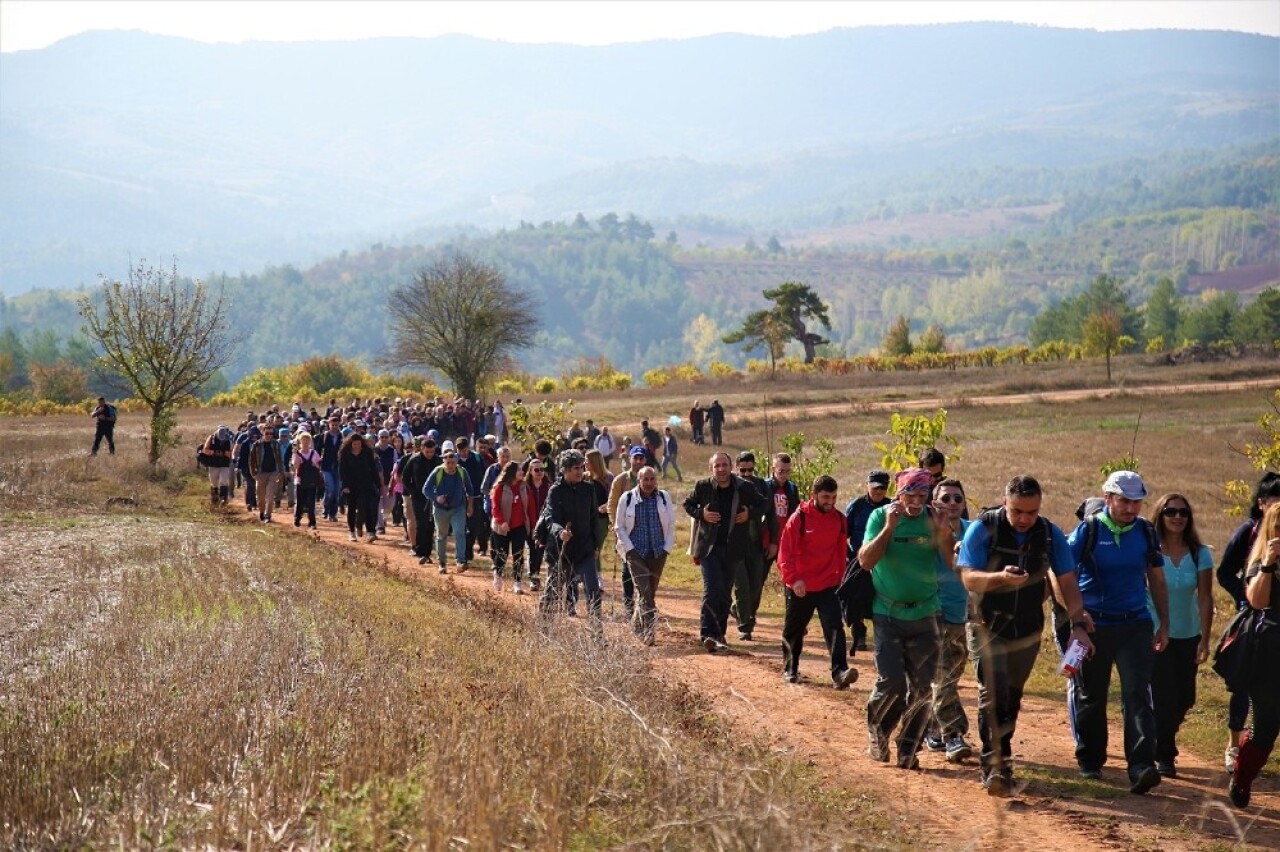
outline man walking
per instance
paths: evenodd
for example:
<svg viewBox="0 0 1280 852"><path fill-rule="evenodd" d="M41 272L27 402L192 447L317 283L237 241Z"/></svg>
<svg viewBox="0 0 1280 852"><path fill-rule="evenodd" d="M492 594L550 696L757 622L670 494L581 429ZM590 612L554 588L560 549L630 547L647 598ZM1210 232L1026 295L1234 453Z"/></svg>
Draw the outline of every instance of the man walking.
<svg viewBox="0 0 1280 852"><path fill-rule="evenodd" d="M712 443L717 446L721 445L722 441L722 431L725 418L725 413L721 404L718 399L713 399L712 405L708 408L706 416L707 424L710 428Z"/></svg>
<svg viewBox="0 0 1280 852"><path fill-rule="evenodd" d="M749 520L753 513L762 513L764 500L754 485L734 475L729 454L717 451L710 459L711 476L698 482L682 506L694 522L689 551L702 574L703 590L700 623L700 640L706 650L711 653L728 648L725 642L731 599L731 588L749 547Z"/></svg>
<svg viewBox="0 0 1280 852"><path fill-rule="evenodd" d="M617 506L615 525L618 552L629 567L637 598L632 623L635 631L645 645L655 645L656 591L669 553L674 549L675 533L675 510L670 494L657 488L657 475L653 468L646 466L639 469L637 486L622 495Z"/></svg>
<svg viewBox="0 0 1280 852"><path fill-rule="evenodd" d="M455 540L455 555L458 574L469 568L466 535L466 522L471 513L474 490L467 471L460 466L457 451L447 442L442 465L434 470L427 478L423 493L433 510L437 550L439 561L439 574L447 573L447 535L451 529Z"/></svg>
<svg viewBox="0 0 1280 852"><path fill-rule="evenodd" d="M557 458L561 476L550 488L546 501L548 577L539 605L540 613L547 615L565 605L567 583L582 582L588 601L589 617L598 636L603 634L601 614L602 593L596 561L596 552L601 547L596 520L598 513L595 485L585 479L585 457L577 450L566 450Z"/></svg>
<svg viewBox="0 0 1280 852"><path fill-rule="evenodd" d="M1012 759L1012 743L1025 686L1038 655L1044 623L1043 603L1051 572L1073 619L1073 636L1090 650L1092 646L1076 577L1075 562L1062 530L1040 515L1042 492L1037 479L1023 474L1008 481L1000 509L985 512L966 528L957 560L963 583L973 596L976 619L971 625L969 648L979 686L978 723L981 741L980 760L983 786L991 796L1007 797L1015 788Z"/></svg>
<svg viewBox="0 0 1280 852"><path fill-rule="evenodd" d="M1124 747L1131 793L1144 794L1162 781L1153 757L1156 732L1150 689L1155 654L1167 645L1168 601L1161 555L1151 523L1139 515L1148 492L1139 474L1131 471L1115 471L1103 485L1104 511L1083 520L1068 540L1079 574L1079 590L1094 627L1092 638L1095 651L1073 679L1071 715L1077 744L1076 756L1082 778L1099 779L1107 752L1106 706L1113 665L1121 680L1121 709L1124 721ZM1154 629L1147 604L1148 592L1161 626Z"/></svg>
<svg viewBox="0 0 1280 852"><path fill-rule="evenodd" d="M741 641L751 641L765 581L768 562L767 557L775 555L780 528L775 513L765 500L766 482L755 474L755 454L744 450L737 458L738 476L752 485L762 497L762 510L752 512L748 520L748 546L744 552L742 562L734 578L733 603L731 613L737 622Z"/></svg>
<svg viewBox="0 0 1280 852"><path fill-rule="evenodd" d="M256 494L260 520L264 523L270 523L272 519L272 512L285 468L281 446L276 439L276 427L267 424L262 431L262 438L253 444L249 452L249 471L256 484Z"/></svg>
<svg viewBox="0 0 1280 852"><path fill-rule="evenodd" d="M814 480L812 498L800 506L783 527L777 562L784 587L785 615L782 636L785 682L795 684L799 679L798 668L805 635L814 613L818 614L824 637L830 656L831 678L836 689L847 689L857 678L857 671L848 667L846 642L836 591L844 572L844 549L847 539L844 516L836 510L837 484L832 477L823 475Z"/></svg>
<svg viewBox="0 0 1280 852"><path fill-rule="evenodd" d="M340 416L333 414L327 421L326 431L319 437L317 449L321 456L320 466L324 483L323 514L324 520L337 521L341 488L338 457L343 441Z"/></svg>
<svg viewBox="0 0 1280 852"><path fill-rule="evenodd" d="M890 736L901 721L897 744L897 766L906 769L919 769L917 754L930 715L932 679L936 671L938 655L937 614L939 610L937 574L937 561L940 557L948 567L954 566L954 552L950 532L936 523L927 505L932 488L932 477L923 469L910 469L898 473L896 500L872 512L858 557L861 565L872 572L877 681L866 706L870 756L883 763L890 760Z"/></svg>
<svg viewBox="0 0 1280 852"><path fill-rule="evenodd" d="M850 502L845 511L849 534L848 553L849 559L840 591L842 613L846 623L851 629L855 651L868 651L866 618L871 617L871 606L874 596L874 590L869 569L865 571L858 559L858 553L863 543L867 523L873 511L892 502L887 493L890 477L887 471L876 469L868 473L864 493Z"/></svg>
<svg viewBox="0 0 1280 852"><path fill-rule="evenodd" d="M117 409L100 396L90 416L95 422L95 436L91 451L92 455L97 456L102 441L106 439L109 454L113 456L115 452L114 437L114 429L117 419Z"/></svg>

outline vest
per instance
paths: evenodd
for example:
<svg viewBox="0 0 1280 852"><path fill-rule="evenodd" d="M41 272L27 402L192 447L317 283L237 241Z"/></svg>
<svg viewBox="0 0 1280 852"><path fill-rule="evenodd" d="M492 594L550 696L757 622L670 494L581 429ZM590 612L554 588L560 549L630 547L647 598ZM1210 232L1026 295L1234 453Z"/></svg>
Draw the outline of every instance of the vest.
<svg viewBox="0 0 1280 852"><path fill-rule="evenodd" d="M1007 520L1002 509L984 511L979 517L990 537L989 554L985 570L989 572L1003 571L1005 565L1017 565L1024 568L1029 576L1028 581L1017 589L987 592L979 597L978 606L981 621L992 633L1003 639L1012 640L1042 633L1044 623L1044 606L1047 577L1050 566L1050 526L1046 519L1039 517L1020 545L1017 541L1014 530Z"/></svg>

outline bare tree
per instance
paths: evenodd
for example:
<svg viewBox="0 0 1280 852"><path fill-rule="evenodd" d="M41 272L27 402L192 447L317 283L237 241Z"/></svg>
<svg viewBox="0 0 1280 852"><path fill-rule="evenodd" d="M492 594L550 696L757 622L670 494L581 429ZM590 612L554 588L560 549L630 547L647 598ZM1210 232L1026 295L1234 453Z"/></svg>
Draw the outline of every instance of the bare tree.
<svg viewBox="0 0 1280 852"><path fill-rule="evenodd" d="M181 401L197 392L217 370L229 362L235 342L229 333L226 305L222 294L213 297L201 282L180 282L175 264L168 270L148 265L145 258L130 266L127 282L103 280L100 305L95 304L91 294L81 298L79 308L87 333L104 351L99 362L125 380L135 396L149 407L151 416L148 458L153 466L166 448L177 444L176 409Z"/></svg>
<svg viewBox="0 0 1280 852"><path fill-rule="evenodd" d="M381 361L391 367L420 366L435 370L452 381L455 393L473 399L488 376L511 361L515 352L530 346L540 328L537 301L530 294L511 288L498 270L469 256L453 255L440 259L418 272L410 283L391 292L389 299L391 350Z"/></svg>

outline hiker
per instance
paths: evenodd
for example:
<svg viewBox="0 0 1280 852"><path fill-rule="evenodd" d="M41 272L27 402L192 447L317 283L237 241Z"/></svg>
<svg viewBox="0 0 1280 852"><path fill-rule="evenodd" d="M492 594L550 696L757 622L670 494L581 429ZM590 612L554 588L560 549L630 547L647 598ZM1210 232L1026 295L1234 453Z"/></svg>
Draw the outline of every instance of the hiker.
<svg viewBox="0 0 1280 852"><path fill-rule="evenodd" d="M615 528L618 552L630 569L637 599L632 620L633 629L644 645L654 645L656 641L656 611L655 596L668 555L675 549L675 517L674 504L669 493L657 487L657 474L653 468L646 466L638 471L638 484L620 497L615 513Z"/></svg>
<svg viewBox="0 0 1280 852"><path fill-rule="evenodd" d="M378 500L382 485L380 468L364 434L359 431L352 431L344 440L338 455L338 473L346 506L350 541L357 541L362 527L366 530L369 543L376 541L376 529L378 513Z"/></svg>
<svg viewBox="0 0 1280 852"><path fill-rule="evenodd" d="M210 485L210 499L213 506L225 506L229 502L233 471L231 467L232 445L233 435L227 426L221 425L208 436L201 450L208 473Z"/></svg>
<svg viewBox="0 0 1280 852"><path fill-rule="evenodd" d="M294 481L296 492L296 500L294 512L294 526L299 527L304 513L308 519L308 529L316 530L316 514L315 510L318 491L323 481L323 476L320 469L321 458L319 452L314 449L314 442L310 433L302 430L297 439L297 447L293 453L292 474L290 478Z"/></svg>
<svg viewBox="0 0 1280 852"><path fill-rule="evenodd" d="M443 447L443 464L435 469L427 478L423 491L427 501L432 507L436 532L436 548L439 560L438 572L445 575L448 571L447 546L448 533L452 531L455 541L455 553L457 572L462 574L470 567L467 543L467 521L473 510L474 487L467 470L460 465L458 453L453 443L447 440Z"/></svg>
<svg viewBox="0 0 1280 852"><path fill-rule="evenodd" d="M870 571L864 569L858 559L858 553L863 543L868 519L873 511L893 501L887 495L890 478L889 472L879 469L869 471L864 487L865 493L852 500L844 510L849 534L847 567L840 591L842 611L845 622L851 629L855 652L868 650L866 619L872 617L871 608L874 592Z"/></svg>
<svg viewBox="0 0 1280 852"><path fill-rule="evenodd" d="M736 459L738 477L753 485L761 497L761 508L751 512L747 522L749 545L735 574L733 589L733 603L730 611L738 626L740 641L752 641L764 585L770 551L777 555L771 543L779 541L780 529L774 509L765 498L767 489L765 481L756 475L755 456L751 451L743 451Z"/></svg>
<svg viewBox="0 0 1280 852"><path fill-rule="evenodd" d="M544 616L564 606L566 585L578 581L582 582L588 601L589 616L597 636L602 635L601 605L602 597L595 555L599 549L597 520L599 507L596 485L585 478L586 461L582 453L575 450L564 450L558 458L559 477L549 490L543 513L547 523L546 532L548 571L547 583L540 600L540 611Z"/></svg>
<svg viewBox="0 0 1280 852"><path fill-rule="evenodd" d="M819 617L825 643L830 655L830 675L836 689L844 690L857 680L858 672L848 666L846 641L836 591L844 572L847 534L845 517L835 508L838 488L835 478L823 475L814 480L811 497L788 519L782 531L777 562L784 589L785 612L782 639L784 680L792 685L799 681L798 667L805 634L815 612Z"/></svg>
<svg viewBox="0 0 1280 852"><path fill-rule="evenodd" d="M969 595L956 569L939 560L937 567L939 591L939 662L932 689L932 716L925 738L925 747L932 752L944 752L947 762L958 763L973 755L972 749L964 738L969 729L969 721L958 693L958 682L969 659L968 627ZM957 549L969 522L960 517L966 501L963 486L959 480L947 478L937 483L933 492L932 507L939 522L948 529Z"/></svg>
<svg viewBox="0 0 1280 852"><path fill-rule="evenodd" d="M526 545L535 517L530 515L534 503L528 485L519 475L519 464L509 460L510 454L506 451L505 460L490 492L489 503L491 508L493 540L493 586L496 591L502 590L504 568L510 559L514 594L524 594L522 567Z"/></svg>
<svg viewBox="0 0 1280 852"><path fill-rule="evenodd" d="M106 439L109 455L115 454L114 430L118 415L116 407L108 403L105 398L100 396L90 415L96 424L94 440L91 451L91 455L97 456L102 441Z"/></svg>

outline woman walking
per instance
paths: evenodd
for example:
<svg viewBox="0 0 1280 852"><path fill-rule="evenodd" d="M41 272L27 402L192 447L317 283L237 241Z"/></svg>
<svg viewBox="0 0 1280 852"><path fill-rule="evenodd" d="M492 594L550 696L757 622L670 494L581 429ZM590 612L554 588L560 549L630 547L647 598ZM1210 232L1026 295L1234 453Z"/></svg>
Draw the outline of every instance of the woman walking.
<svg viewBox="0 0 1280 852"><path fill-rule="evenodd" d="M547 475L544 460L536 457L528 460L525 481L528 488L531 505L528 515L531 519L529 526L530 533L529 546L528 571L530 591L537 591L541 589L540 571L545 554L545 548L538 543L532 535L542 508L546 501L551 485L551 479Z"/></svg>
<svg viewBox="0 0 1280 852"><path fill-rule="evenodd" d="M1210 550L1200 542L1189 501L1182 494L1168 493L1156 500L1151 518L1157 532L1163 558L1169 610L1168 645L1154 657L1151 688L1156 726L1156 767L1162 777L1176 778L1176 735L1188 712L1195 705L1197 669L1208 658L1213 616L1212 594L1213 558ZM1157 624L1154 605L1148 593L1148 608Z"/></svg>
<svg viewBox="0 0 1280 852"><path fill-rule="evenodd" d="M297 448L293 454L293 480L296 490L294 526L300 526L302 517L305 513L308 518L308 529L316 529L315 505L318 491L322 478L320 467L320 453L314 449L312 436L304 430L297 439Z"/></svg>
<svg viewBox="0 0 1280 852"><path fill-rule="evenodd" d="M524 595L524 587L521 581L525 547L532 525L529 515L533 502L528 484L519 475L519 464L510 460L503 467L491 492L492 522L493 583L495 590L501 591L503 570L510 558L514 593Z"/></svg>
<svg viewBox="0 0 1280 852"><path fill-rule="evenodd" d="M1280 640L1280 587L1275 578L1280 562L1280 503L1273 503L1265 512L1249 554L1245 583L1246 598L1250 607L1259 611L1255 619L1255 646L1252 651L1254 662L1247 691L1253 711L1253 728L1242 739L1229 788L1229 796L1234 805L1241 808L1248 807L1251 795L1251 785L1269 758L1280 728Z"/></svg>
<svg viewBox="0 0 1280 852"><path fill-rule="evenodd" d="M339 452L339 474L346 505L350 541L358 541L361 525L365 528L369 542L375 542L379 499L381 491L381 472L374 454L366 444L365 437L358 431L353 431L344 442Z"/></svg>

